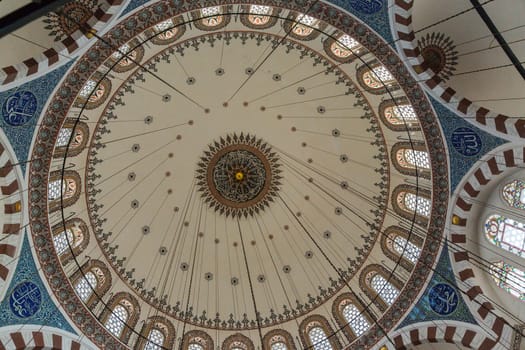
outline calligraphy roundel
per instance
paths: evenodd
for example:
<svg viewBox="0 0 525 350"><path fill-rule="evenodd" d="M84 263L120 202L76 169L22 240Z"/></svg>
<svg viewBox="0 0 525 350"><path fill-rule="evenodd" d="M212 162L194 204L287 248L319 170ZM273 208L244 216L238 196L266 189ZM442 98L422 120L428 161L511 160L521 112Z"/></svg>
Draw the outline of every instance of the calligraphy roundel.
<svg viewBox="0 0 525 350"><path fill-rule="evenodd" d="M477 154L481 151L482 146L482 142L480 137L475 131L470 128L466 127L459 127L452 132L451 138L451 142L454 147L456 151L465 156L473 156Z"/></svg>
<svg viewBox="0 0 525 350"><path fill-rule="evenodd" d="M428 295L428 299L430 306L434 312L440 315L448 315L455 311L458 305L459 299L458 295L455 289L448 284L444 283L438 283L431 288Z"/></svg>
<svg viewBox="0 0 525 350"><path fill-rule="evenodd" d="M27 123L34 115L37 109L37 100L34 94L29 91L17 91L9 96L5 101L2 107L2 117L7 124L14 126L20 126Z"/></svg>
<svg viewBox="0 0 525 350"><path fill-rule="evenodd" d="M11 294L9 299L9 303L11 310L15 316L22 318L27 318L32 316L37 313L40 308L42 300L42 295L40 290L38 286L33 283L28 281L23 282L18 284L13 290Z"/></svg>

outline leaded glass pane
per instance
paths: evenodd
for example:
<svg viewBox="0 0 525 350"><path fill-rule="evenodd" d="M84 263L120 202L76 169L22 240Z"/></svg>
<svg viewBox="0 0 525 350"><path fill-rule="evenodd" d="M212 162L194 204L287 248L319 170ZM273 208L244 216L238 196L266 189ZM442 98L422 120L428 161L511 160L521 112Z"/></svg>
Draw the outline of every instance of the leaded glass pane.
<svg viewBox="0 0 525 350"><path fill-rule="evenodd" d="M148 338L148 342L145 347L144 350L161 350L163 345L164 339L164 335L160 330L153 328L150 332Z"/></svg>
<svg viewBox="0 0 525 350"><path fill-rule="evenodd" d="M108 330L110 332L115 336L120 337L128 318L128 313L126 309L121 305L117 305L108 318L105 324L105 326Z"/></svg>
<svg viewBox="0 0 525 350"><path fill-rule="evenodd" d="M525 272L509 264L500 261L491 265L490 272L494 280L499 287L514 296L521 300L525 300Z"/></svg>
<svg viewBox="0 0 525 350"><path fill-rule="evenodd" d="M75 291L82 301L86 302L92 294L94 289L96 289L97 285L97 280L95 276L92 272L85 273L85 277L81 277L75 287Z"/></svg>
<svg viewBox="0 0 525 350"><path fill-rule="evenodd" d="M525 209L525 182L521 180L516 180L504 186L502 193L503 197L507 204L515 208L521 209Z"/></svg>
<svg viewBox="0 0 525 350"><path fill-rule="evenodd" d="M297 22L303 24L307 26L316 27L316 26L319 21L319 20L313 17L309 16L305 14L301 14L297 16Z"/></svg>
<svg viewBox="0 0 525 350"><path fill-rule="evenodd" d="M430 199L426 198L419 196L419 197L412 193L406 193L404 197L404 204L408 211L415 211L419 215L423 216L428 217L430 216L431 204Z"/></svg>
<svg viewBox="0 0 525 350"><path fill-rule="evenodd" d="M82 88L79 93L80 96L87 99L94 90L97 84L96 82L92 80L88 80Z"/></svg>
<svg viewBox="0 0 525 350"><path fill-rule="evenodd" d="M73 247L74 242L73 241L73 233L69 230L64 231L54 236L53 239L54 244L56 251L59 256L66 252L69 248L70 243Z"/></svg>
<svg viewBox="0 0 525 350"><path fill-rule="evenodd" d="M429 169L430 167L430 162L428 152L424 151L417 150L411 149L405 149L404 152L404 157L407 163L411 164L412 166L425 169Z"/></svg>
<svg viewBox="0 0 525 350"><path fill-rule="evenodd" d="M362 335L370 326L369 322L363 314L358 311L357 307L353 304L348 304L343 308L342 312L345 319L348 323L355 335L358 336Z"/></svg>
<svg viewBox="0 0 525 350"><path fill-rule="evenodd" d="M378 89L382 87L386 84L392 83L395 79L385 66L380 65L375 67L371 71L367 70L363 75L363 80L366 85L373 89Z"/></svg>
<svg viewBox="0 0 525 350"><path fill-rule="evenodd" d="M338 57L344 58L348 57L352 55L352 51L360 45L356 40L349 36L348 34L343 35L336 41L332 44L331 49L332 53ZM358 48L355 52L359 52Z"/></svg>
<svg viewBox="0 0 525 350"><path fill-rule="evenodd" d="M417 261L420 254L420 248L411 242L409 242L403 237L397 235L394 239L393 246L394 250L400 255L402 255L410 261L415 264Z"/></svg>
<svg viewBox="0 0 525 350"><path fill-rule="evenodd" d="M524 223L507 218L500 215L490 215L485 224L485 233L489 242L507 251L519 256L523 256L525 251L525 225Z"/></svg>
<svg viewBox="0 0 525 350"><path fill-rule="evenodd" d="M112 59L113 57L116 61L117 60L124 56L130 49L130 48L129 44L124 44L116 51L112 54Z"/></svg>
<svg viewBox="0 0 525 350"><path fill-rule="evenodd" d="M71 136L72 130L71 128L62 128L59 132L57 139L56 145L60 147L67 146Z"/></svg>
<svg viewBox="0 0 525 350"><path fill-rule="evenodd" d="M399 293L398 289L396 288L381 275L379 274L375 274L371 281L371 286L373 290L377 292L384 301L390 306L395 300L398 297Z"/></svg>
<svg viewBox="0 0 525 350"><path fill-rule="evenodd" d="M171 28L174 26L172 19L168 19L155 25L154 28L156 32L162 32Z"/></svg>
<svg viewBox="0 0 525 350"><path fill-rule="evenodd" d="M318 350L332 350L332 347L324 331L321 327L313 327L308 333L313 349Z"/></svg>
<svg viewBox="0 0 525 350"><path fill-rule="evenodd" d="M204 350L204 347L202 345L195 343L190 343L188 347L188 350Z"/></svg>
<svg viewBox="0 0 525 350"><path fill-rule="evenodd" d="M271 350L288 350L288 349L285 343L281 342L276 342L271 345Z"/></svg>
<svg viewBox="0 0 525 350"><path fill-rule="evenodd" d="M219 15L220 13L220 7L218 6L212 6L214 7L209 7L201 9L201 16L205 17Z"/></svg>
<svg viewBox="0 0 525 350"><path fill-rule="evenodd" d="M62 189L62 193L65 189L65 184L60 180L56 180L51 182L48 184L48 199L51 200L55 200L60 198L61 194L61 187Z"/></svg>
<svg viewBox="0 0 525 350"><path fill-rule="evenodd" d="M271 10L271 7L269 6L257 5L251 5L250 7L250 11L249 11L251 14L266 15L270 14Z"/></svg>
<svg viewBox="0 0 525 350"><path fill-rule="evenodd" d="M384 113L385 118L390 124L395 125L404 125L405 122L410 123L417 120L417 116L412 106L407 104L401 105L392 106L385 108Z"/></svg>

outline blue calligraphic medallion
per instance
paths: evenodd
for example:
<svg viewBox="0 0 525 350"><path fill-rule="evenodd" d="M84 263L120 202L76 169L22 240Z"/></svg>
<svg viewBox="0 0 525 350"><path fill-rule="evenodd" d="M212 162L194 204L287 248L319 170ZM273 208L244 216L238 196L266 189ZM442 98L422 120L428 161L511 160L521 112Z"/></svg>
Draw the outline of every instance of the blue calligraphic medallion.
<svg viewBox="0 0 525 350"><path fill-rule="evenodd" d="M473 130L467 127L459 127L452 132L451 139L452 144L456 150L461 154L465 156L473 156L477 154L481 151L482 146L482 142L480 136Z"/></svg>
<svg viewBox="0 0 525 350"><path fill-rule="evenodd" d="M355 10L362 13L367 14L372 14L377 12L381 10L383 4L382 0L350 0L350 6Z"/></svg>
<svg viewBox="0 0 525 350"><path fill-rule="evenodd" d="M18 284L13 290L9 299L9 303L11 310L15 316L22 318L27 318L32 316L37 313L40 308L42 300L42 295L40 290L38 286L30 281L25 281Z"/></svg>
<svg viewBox="0 0 525 350"><path fill-rule="evenodd" d="M26 123L32 119L37 109L37 100L34 94L29 91L18 91L8 96L3 104L2 109L2 117L7 124L14 126L20 126Z"/></svg>
<svg viewBox="0 0 525 350"><path fill-rule="evenodd" d="M455 289L448 284L444 283L438 283L431 288L428 295L428 299L430 306L434 312L440 315L448 315L452 313L457 307L459 302L459 298L457 293Z"/></svg>

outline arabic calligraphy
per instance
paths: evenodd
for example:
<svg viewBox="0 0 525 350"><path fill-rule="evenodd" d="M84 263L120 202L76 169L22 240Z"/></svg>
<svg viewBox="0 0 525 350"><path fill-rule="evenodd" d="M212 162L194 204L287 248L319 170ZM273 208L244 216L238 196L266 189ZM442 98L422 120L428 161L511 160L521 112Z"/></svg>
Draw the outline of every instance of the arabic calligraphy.
<svg viewBox="0 0 525 350"><path fill-rule="evenodd" d="M480 136L473 130L467 127L461 127L454 130L451 136L451 142L455 149L461 154L465 156L473 156L477 154L481 151L482 146L482 142Z"/></svg>
<svg viewBox="0 0 525 350"><path fill-rule="evenodd" d="M456 307L457 309L459 299L456 290L448 284L442 283L438 283L431 288L428 295L428 299L430 306L434 312L440 315L448 315L455 311Z"/></svg>
<svg viewBox="0 0 525 350"><path fill-rule="evenodd" d="M40 290L38 286L33 283L28 281L24 281L16 286L13 290L10 297L9 302L11 310L15 316L22 318L27 318L33 316L40 308L42 300L42 295Z"/></svg>
<svg viewBox="0 0 525 350"><path fill-rule="evenodd" d="M2 115L5 122L10 125L15 126L19 126L27 123L34 115L37 109L37 100L34 94L29 91L17 91L8 97L5 101L2 107Z"/></svg>

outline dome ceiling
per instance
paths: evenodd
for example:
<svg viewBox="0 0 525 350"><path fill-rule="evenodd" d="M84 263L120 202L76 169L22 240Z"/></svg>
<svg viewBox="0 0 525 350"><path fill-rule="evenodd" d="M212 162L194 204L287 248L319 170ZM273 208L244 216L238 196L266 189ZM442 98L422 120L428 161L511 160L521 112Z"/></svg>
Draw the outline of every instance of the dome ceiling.
<svg viewBox="0 0 525 350"><path fill-rule="evenodd" d="M108 32L74 66L52 99L37 136L30 173L32 203L30 210L36 250L52 289L76 325L96 343L117 347L145 336L136 321L159 317L174 325L177 338L187 331L207 332L215 343L242 341L239 332L258 344L263 334L279 329L303 340L298 348L310 344L300 329L325 318L344 342L372 346L397 323L419 293L437 254L444 224L448 183L443 142L429 103L393 51L361 23L323 2L295 4L276 2L268 6L226 4L201 10L197 3L160 3L141 9ZM106 329L112 302L117 295L128 295L134 314L130 319L128 335L117 340ZM370 321L368 332L358 339L333 312L348 294ZM381 273L398 294L406 284L412 288L390 300L379 300L370 288L372 278ZM78 290L79 275L86 278L85 266L92 266L103 288L87 299ZM407 239L419 247L399 258L386 236L392 231L406 232ZM396 125L386 111L402 105L412 113ZM72 232L65 245L57 238L63 230ZM415 211L406 210L412 196L417 202ZM86 308L94 313L87 316L77 311ZM411 169L410 158L419 159ZM82 243L71 245L83 234Z"/></svg>

